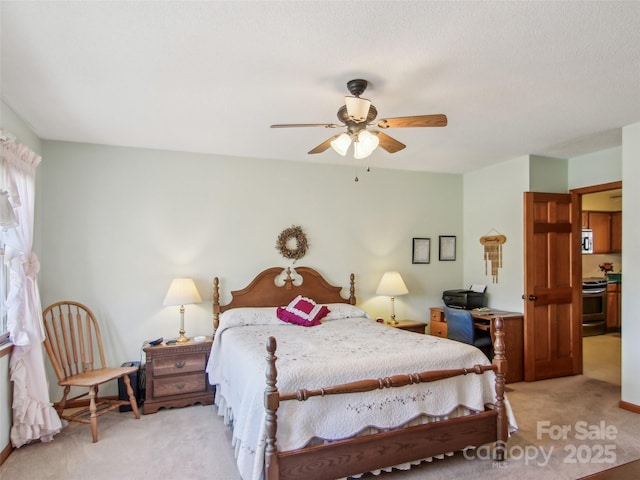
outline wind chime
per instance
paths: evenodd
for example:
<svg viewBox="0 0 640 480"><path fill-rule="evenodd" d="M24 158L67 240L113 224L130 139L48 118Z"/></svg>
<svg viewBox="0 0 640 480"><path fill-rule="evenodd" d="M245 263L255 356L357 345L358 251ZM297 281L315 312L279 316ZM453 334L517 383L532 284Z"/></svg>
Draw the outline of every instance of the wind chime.
<svg viewBox="0 0 640 480"><path fill-rule="evenodd" d="M498 232L496 231L497 235L490 235L488 234L480 238L480 242L484 247L485 275L488 275L488 266L490 266L493 283L498 283L498 269L502 267L502 246L506 241L506 237Z"/></svg>

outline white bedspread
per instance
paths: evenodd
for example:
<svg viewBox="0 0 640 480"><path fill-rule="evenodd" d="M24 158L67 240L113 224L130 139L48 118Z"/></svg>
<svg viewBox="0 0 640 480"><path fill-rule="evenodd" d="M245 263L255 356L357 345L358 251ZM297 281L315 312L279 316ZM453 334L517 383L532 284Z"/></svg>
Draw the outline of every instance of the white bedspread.
<svg viewBox="0 0 640 480"><path fill-rule="evenodd" d="M266 339L273 335L277 341L278 390L282 393L290 393L300 388L313 389L360 380L432 370L469 367L478 364L489 364L488 359L475 347L441 338L409 332L375 323L362 311L360 317L325 319L320 326L304 327L281 322L276 316L276 308L238 308L222 313L207 368L210 383L217 386L216 398L219 414L233 424L233 438L240 474L244 480L259 480L262 476L264 452L264 405ZM363 394L351 394L309 399L305 402L291 401L281 403L278 413L277 445L280 451L302 448L313 438L333 440L351 437L370 427L384 429L397 427L423 415L447 417L454 414L460 405L474 411L483 411L485 403L495 401L494 373L488 372L482 375L473 374L437 382L376 391ZM508 414L514 429L515 422L507 401Z"/></svg>

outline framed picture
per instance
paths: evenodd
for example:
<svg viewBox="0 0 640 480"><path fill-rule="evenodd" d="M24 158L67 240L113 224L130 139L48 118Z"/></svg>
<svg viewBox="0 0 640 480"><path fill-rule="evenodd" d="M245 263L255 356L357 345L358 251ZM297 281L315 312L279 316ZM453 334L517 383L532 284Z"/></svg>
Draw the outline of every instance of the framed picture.
<svg viewBox="0 0 640 480"><path fill-rule="evenodd" d="M439 236L439 261L456 261L456 236Z"/></svg>
<svg viewBox="0 0 640 480"><path fill-rule="evenodd" d="M430 264L430 238L413 238L412 261L413 264Z"/></svg>

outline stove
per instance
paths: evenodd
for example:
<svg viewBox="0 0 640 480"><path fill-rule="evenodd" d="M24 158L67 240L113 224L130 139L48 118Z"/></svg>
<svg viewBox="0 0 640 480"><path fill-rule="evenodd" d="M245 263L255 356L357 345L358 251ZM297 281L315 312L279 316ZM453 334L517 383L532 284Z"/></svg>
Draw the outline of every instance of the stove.
<svg viewBox="0 0 640 480"><path fill-rule="evenodd" d="M601 277L591 277L583 279L582 284L583 310L582 318L583 336L600 335L606 333L607 299L607 280Z"/></svg>

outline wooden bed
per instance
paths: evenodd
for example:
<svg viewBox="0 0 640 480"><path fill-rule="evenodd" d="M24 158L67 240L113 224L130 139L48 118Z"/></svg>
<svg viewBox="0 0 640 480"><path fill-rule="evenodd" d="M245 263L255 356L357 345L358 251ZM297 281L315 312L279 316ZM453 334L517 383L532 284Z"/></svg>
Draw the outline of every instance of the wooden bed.
<svg viewBox="0 0 640 480"><path fill-rule="evenodd" d="M504 394L506 366L502 318L495 321L495 356L491 365L470 365L466 368L409 373L380 378L371 378L340 385L329 385L320 389L300 388L292 392L280 392L277 385L278 373L276 366L276 340L273 336L266 340L266 387L264 393L264 405L266 412L266 437L264 478L268 480L309 480L336 479L437 456L466 448L495 442L495 460L503 461L508 435L508 420ZM401 387L471 374L480 375L487 371L495 371L495 403L485 405L484 411L433 423L428 423L287 451L277 451L277 424L287 419L278 419L278 408L282 402L298 401L303 402L310 398ZM356 305L354 274L350 276L349 298L343 298L340 293L342 288L330 285L315 269L297 266L294 273L288 268L273 267L263 271L244 289L231 292L232 300L226 305L220 305L219 278L214 279L213 292L214 334L218 327L219 315L227 310L240 307L265 307L286 305L298 294L314 299L319 303L344 303Z"/></svg>

